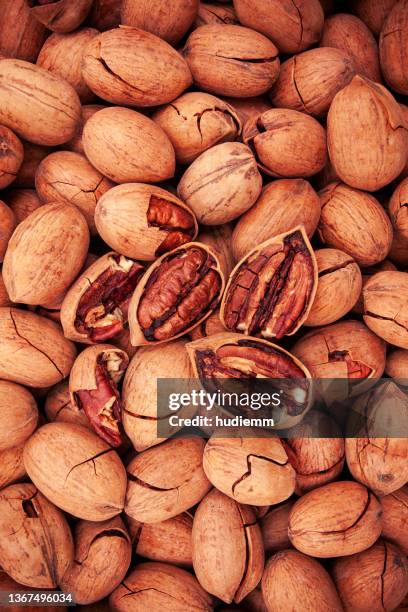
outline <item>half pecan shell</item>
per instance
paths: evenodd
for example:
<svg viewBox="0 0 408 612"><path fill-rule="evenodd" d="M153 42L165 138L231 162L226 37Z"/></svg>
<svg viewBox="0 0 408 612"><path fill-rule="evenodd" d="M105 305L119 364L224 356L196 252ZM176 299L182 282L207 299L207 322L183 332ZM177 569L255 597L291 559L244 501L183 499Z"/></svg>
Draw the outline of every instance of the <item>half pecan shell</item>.
<svg viewBox="0 0 408 612"><path fill-rule="evenodd" d="M219 262L214 253L206 246L200 243L191 242L159 258L148 270L142 278L131 300L129 307L129 321L132 345L136 346L169 341L183 335L198 325L213 312L220 300L224 287L224 279Z"/></svg>
<svg viewBox="0 0 408 612"><path fill-rule="evenodd" d="M109 444L114 447L120 446L122 442L121 423L121 402L117 384L121 379L128 364L128 357L125 352L113 346L106 344L89 347L79 355L74 364L70 375L69 386L71 401L74 407L85 412L92 427L99 436Z"/></svg>
<svg viewBox="0 0 408 612"><path fill-rule="evenodd" d="M87 344L102 342L109 340L119 335L127 324L127 312L130 299L144 271L142 265L115 252L111 252L106 254L93 263L76 281L69 290L64 299L61 309L61 321L65 336L72 340Z"/></svg>
<svg viewBox="0 0 408 612"><path fill-rule="evenodd" d="M317 287L317 265L313 251L303 227L298 227L289 232L277 236L263 243L252 250L238 263L231 274L221 305L220 319L227 329L244 333L248 335L270 338L275 337L279 339L286 335L293 335L307 318L314 299Z"/></svg>

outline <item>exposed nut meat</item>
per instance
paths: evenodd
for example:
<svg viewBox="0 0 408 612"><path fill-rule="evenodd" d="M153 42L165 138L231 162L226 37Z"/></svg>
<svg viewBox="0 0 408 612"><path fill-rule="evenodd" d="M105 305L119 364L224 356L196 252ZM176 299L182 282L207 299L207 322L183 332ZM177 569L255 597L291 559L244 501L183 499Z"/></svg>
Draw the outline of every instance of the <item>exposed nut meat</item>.
<svg viewBox="0 0 408 612"><path fill-rule="evenodd" d="M148 226L157 227L164 232L168 233L159 246L156 251L157 256L174 249L192 240L195 233L195 223L193 215L186 209L184 209L174 203L159 197L152 195L150 199L147 215Z"/></svg>

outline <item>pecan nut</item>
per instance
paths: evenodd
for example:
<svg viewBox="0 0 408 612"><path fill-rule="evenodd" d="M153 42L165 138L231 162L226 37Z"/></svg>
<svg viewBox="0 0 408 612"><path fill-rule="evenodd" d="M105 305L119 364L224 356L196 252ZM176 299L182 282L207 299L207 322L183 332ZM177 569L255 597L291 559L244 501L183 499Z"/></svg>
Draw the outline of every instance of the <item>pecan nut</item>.
<svg viewBox="0 0 408 612"><path fill-rule="evenodd" d="M129 306L129 321L132 345L136 346L168 341L181 336L197 326L211 314L220 300L224 286L224 280L219 261L208 247L200 243L191 242L174 250L158 259L143 276L134 293Z"/></svg>
<svg viewBox="0 0 408 612"><path fill-rule="evenodd" d="M317 264L310 244L303 228L303 226L268 240L249 252L237 265L230 276L221 306L220 318L227 329L255 336L260 335L266 338L275 337L279 339L286 335L293 335L306 319L313 303L317 287Z"/></svg>

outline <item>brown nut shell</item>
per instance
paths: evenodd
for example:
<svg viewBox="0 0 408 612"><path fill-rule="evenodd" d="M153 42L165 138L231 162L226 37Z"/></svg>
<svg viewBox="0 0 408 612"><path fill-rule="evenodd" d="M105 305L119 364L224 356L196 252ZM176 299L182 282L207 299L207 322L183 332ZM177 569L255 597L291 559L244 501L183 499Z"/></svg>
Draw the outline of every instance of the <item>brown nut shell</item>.
<svg viewBox="0 0 408 612"><path fill-rule="evenodd" d="M10 240L3 264L3 278L10 298L15 302L36 305L46 305L58 300L71 284L82 268L88 251L89 241L89 231L84 217L75 206L64 203L49 203L36 210L19 225Z"/></svg>
<svg viewBox="0 0 408 612"><path fill-rule="evenodd" d="M23 140L24 154L23 162L18 173L13 187L29 189L35 189L35 174L38 166L42 159L52 152L52 148L31 143Z"/></svg>
<svg viewBox="0 0 408 612"><path fill-rule="evenodd" d="M387 16L382 26L379 45L381 66L387 84L395 91L401 94L408 95L408 77L406 73L406 65L408 61L408 52L406 44L406 39L408 35L408 4L406 0L399 0L395 4L390 12Z"/></svg>
<svg viewBox="0 0 408 612"><path fill-rule="evenodd" d="M14 579L24 585L45 589L52 589L57 587L65 571L73 560L73 543L70 529L62 512L43 496L33 484L14 484L0 491L0 554L2 561L2 568Z"/></svg>
<svg viewBox="0 0 408 612"><path fill-rule="evenodd" d="M193 549L193 565L195 573L201 585L210 593L227 603L234 602L238 603L257 586L261 578L264 564L264 554L261 533L253 509L249 506L240 505L214 488L201 502L196 511L194 518L192 535ZM213 572L215 567L219 568L217 572Z"/></svg>
<svg viewBox="0 0 408 612"><path fill-rule="evenodd" d="M251 29L236 25L223 25L213 24L203 26L192 32L187 40L183 53L193 76L194 84L200 89L214 94L235 97L250 97L259 95L268 91L277 78L279 71L279 64L278 51L274 44L266 37Z"/></svg>
<svg viewBox="0 0 408 612"><path fill-rule="evenodd" d="M346 183L352 187L373 192L387 185L401 173L406 163L408 152L408 132L404 126L400 107L389 91L379 84L358 75L335 96L331 105L327 120L327 134L329 155L336 174Z"/></svg>
<svg viewBox="0 0 408 612"><path fill-rule="evenodd" d="M192 566L192 533L193 517L187 511L176 516L161 522L152 524L145 523L141 527L135 542L135 550L137 554L150 560L169 563L179 566L188 568Z"/></svg>
<svg viewBox="0 0 408 612"><path fill-rule="evenodd" d="M390 12L398 0L378 0L373 3L372 0L354 0L352 9L354 13L363 20L373 33L376 35L380 34L384 22L387 16Z"/></svg>
<svg viewBox="0 0 408 612"><path fill-rule="evenodd" d="M199 502L211 488L211 484L205 475L202 465L204 446L204 441L200 438L175 438L166 441L159 445L148 449L138 454L127 466L127 471L129 483L126 498L125 513L134 519L147 523L156 523L173 517L190 508ZM166 470L162 471L165 464Z"/></svg>
<svg viewBox="0 0 408 612"><path fill-rule="evenodd" d="M197 241L206 245L213 250L219 259L220 265L225 278L229 277L230 273L234 267L235 262L231 247L232 233L232 224L227 223L219 226L209 226L204 228L200 233Z"/></svg>
<svg viewBox="0 0 408 612"><path fill-rule="evenodd" d="M85 153L90 162L94 166L105 176L118 183L135 182L159 182L173 177L175 169L175 153L170 141L164 131L149 118L135 111L120 107L110 107L101 110L89 118L84 126L82 140Z"/></svg>
<svg viewBox="0 0 408 612"><path fill-rule="evenodd" d="M207 318L215 309L223 293L224 287L224 279L219 262L212 250L202 243L192 242L163 255L152 264L140 281L130 301L128 314L132 346L136 346L161 343L178 338L188 332Z"/></svg>
<svg viewBox="0 0 408 612"><path fill-rule="evenodd" d="M239 25L239 20L233 7L228 5L225 6L218 4L200 2L199 4L198 13L194 23L195 28L205 25L216 24L221 24Z"/></svg>
<svg viewBox="0 0 408 612"><path fill-rule="evenodd" d="M243 130L243 142L251 148L262 171L271 176L279 178L287 177L289 178L308 177L316 174L323 169L327 161L327 155L326 134L324 128L311 116L294 110L282 109L271 109L258 116L248 119Z"/></svg>
<svg viewBox="0 0 408 612"><path fill-rule="evenodd" d="M12 235L16 225L16 220L15 216L13 212L4 202L0 200L0 262L2 262L4 258L8 245L10 239Z"/></svg>
<svg viewBox="0 0 408 612"><path fill-rule="evenodd" d="M308 326L317 326L330 324L340 319L351 310L359 298L362 287L362 279L361 270L353 258L340 250L327 248L316 250L315 255L318 268L318 284L315 298L307 319L304 324Z"/></svg>
<svg viewBox="0 0 408 612"><path fill-rule="evenodd" d="M364 310L363 317L366 324L372 331L389 343L402 348L408 349L408 311L406 307L408 296L408 273L396 271L383 271L371 276L365 284L363 288Z"/></svg>
<svg viewBox="0 0 408 612"><path fill-rule="evenodd" d="M393 233L390 220L383 208L374 196L339 182L328 184L320 193L322 209L318 227L319 238L327 245L343 251L355 259L358 264L367 267L381 262L387 255L391 247ZM364 241L360 238L364 234Z"/></svg>
<svg viewBox="0 0 408 612"><path fill-rule="evenodd" d="M408 486L405 486L400 489L381 498L381 504L383 512L382 521L382 537L400 547L404 554L408 555L408 533L406 529L406 525L408 520Z"/></svg>
<svg viewBox="0 0 408 612"><path fill-rule="evenodd" d="M273 507L260 519L260 525L266 555L282 550L292 547L288 535L288 530L289 516L295 500L288 500L288 501Z"/></svg>
<svg viewBox="0 0 408 612"><path fill-rule="evenodd" d="M191 85L192 79L189 67L179 53L163 40L152 34L141 29L129 27L120 27L102 33L89 43L85 51L82 72L85 81L92 91L104 100L114 104L140 107L161 105L172 101Z"/></svg>
<svg viewBox="0 0 408 612"><path fill-rule="evenodd" d="M60 508L79 518L95 521L103 521L120 513L123 509L126 487L126 473L120 458L112 448L93 433L80 425L69 423L49 423L38 429L25 445L24 452L24 463L29 476L43 494Z"/></svg>
<svg viewBox="0 0 408 612"><path fill-rule="evenodd" d="M0 267L0 307L6 306L10 306L13 304L12 303L7 293L2 276L2 272Z"/></svg>
<svg viewBox="0 0 408 612"><path fill-rule="evenodd" d="M102 522L79 521L76 525L74 534L75 548L74 560L64 575L60 585L63 590L72 594L77 604L85 605L98 601L109 595L123 580L129 567L131 559L131 541L121 518L118 516Z"/></svg>
<svg viewBox="0 0 408 612"><path fill-rule="evenodd" d="M119 26L121 17L121 10L122 0L94 0L91 10L88 16L88 20L90 25L102 32L113 28Z"/></svg>
<svg viewBox="0 0 408 612"><path fill-rule="evenodd" d="M388 209L393 225L402 237L408 240L408 176L395 189L388 203Z"/></svg>
<svg viewBox="0 0 408 612"><path fill-rule="evenodd" d="M71 139L75 132L80 116L80 101L75 91L69 83L57 76L37 66L21 60L5 59L0 61L0 123L15 131L20 137L39 145L59 145Z"/></svg>
<svg viewBox="0 0 408 612"><path fill-rule="evenodd" d="M266 96L267 95L258 96L249 98L241 98L223 97L223 99L231 105L235 110L243 126L249 118L253 116L256 116L272 108L272 104Z"/></svg>
<svg viewBox="0 0 408 612"><path fill-rule="evenodd" d="M59 326L50 320L33 313L14 308L2 307L0 311L0 378L21 384L26 386L43 388L58 383L69 374L76 354L75 345L65 338Z"/></svg>
<svg viewBox="0 0 408 612"><path fill-rule="evenodd" d="M406 386L408 383L408 349L395 349L388 354L385 369L386 374L390 377L397 379L396 383Z"/></svg>
<svg viewBox="0 0 408 612"><path fill-rule="evenodd" d="M201 92L189 92L181 96L166 106L157 111L153 116L153 120L161 126L168 136L174 147L177 162L183 164L189 164L206 150L217 144L224 142L236 140L240 136L242 127L241 122L233 106L218 98L209 94Z"/></svg>
<svg viewBox="0 0 408 612"><path fill-rule="evenodd" d="M2 25L0 33L0 53L7 57L14 57L31 62L35 62L47 34L46 28L35 19L31 14L26 0L15 0L10 3L9 0L0 0L0 12L2 16Z"/></svg>
<svg viewBox="0 0 408 612"><path fill-rule="evenodd" d="M349 55L337 49L325 47L309 50L288 59L283 63L277 80L269 95L274 106L286 108L308 113L316 117L324 116L327 112L335 95L348 84L355 74L354 65Z"/></svg>
<svg viewBox="0 0 408 612"><path fill-rule="evenodd" d="M70 32L74 30L83 22L90 10L92 4L92 0L53 0L45 3L40 0L28 0L28 4L31 13L39 22L44 24L49 29L55 32Z"/></svg>
<svg viewBox="0 0 408 612"><path fill-rule="evenodd" d="M8 128L4 126L0 126L0 189L3 189L11 184L15 180L23 161L24 153L23 145L17 136Z"/></svg>
<svg viewBox="0 0 408 612"><path fill-rule="evenodd" d="M26 441L36 428L38 420L38 412L36 402L31 393L23 387L14 383L0 380L0 451L21 445Z"/></svg>
<svg viewBox="0 0 408 612"><path fill-rule="evenodd" d="M197 221L194 214L184 202L168 191L159 187L140 183L128 183L111 188L98 203L95 214L95 220L98 231L104 241L117 251L129 257L148 261L153 260L164 253L195 239L198 231Z"/></svg>
<svg viewBox="0 0 408 612"><path fill-rule="evenodd" d="M59 151L51 154L41 161L36 172L35 182L37 193L43 202L62 202L74 205L82 212L88 224L91 234L97 234L94 219L96 205L101 196L113 187L113 183L96 170L82 155L68 151Z"/></svg>
<svg viewBox="0 0 408 612"><path fill-rule="evenodd" d="M66 379L54 386L47 394L45 402L45 412L48 422L62 422L75 423L91 429L91 426L89 420L84 412L75 408L71 402L69 391L69 381Z"/></svg>
<svg viewBox="0 0 408 612"><path fill-rule="evenodd" d="M18 482L26 478L26 472L23 459L24 442L21 446L14 447L1 451L0 452L0 463L1 467L0 478L0 490L11 484Z"/></svg>
<svg viewBox="0 0 408 612"><path fill-rule="evenodd" d="M219 144L204 152L187 168L178 185L177 191L180 198L190 206L196 215L199 222L205 225L217 225L226 223L236 218L249 209L255 202L260 194L262 187L262 178L256 166L256 161L249 148L241 143L234 142Z"/></svg>
<svg viewBox="0 0 408 612"><path fill-rule="evenodd" d="M14 213L17 224L21 223L30 214L42 205L42 202L34 189L14 189L7 193L7 203L9 207Z"/></svg>
<svg viewBox="0 0 408 612"><path fill-rule="evenodd" d="M259 334L265 338L281 338L295 333L308 317L317 290L317 266L313 251L303 227L297 227L290 231L276 236L253 248L236 266L232 272L225 291L221 305L220 317L226 329L254 336Z"/></svg>
<svg viewBox="0 0 408 612"><path fill-rule="evenodd" d="M81 117L75 134L73 138L64 145L64 148L71 151L85 155L82 139L84 127L89 118L93 116L97 112L107 107L100 104L89 104L81 106Z"/></svg>
<svg viewBox="0 0 408 612"><path fill-rule="evenodd" d="M350 555L367 549L376 541L381 532L381 507L374 494L359 483L348 481L331 482L307 493L297 501L292 509L289 520L289 537L293 545L303 553L319 558L340 557Z"/></svg>
<svg viewBox="0 0 408 612"><path fill-rule="evenodd" d="M262 579L262 592L267 611L276 612L284 612L291 609L295 610L300 603L305 610L342 612L343 608L340 599L333 582L329 574L318 561L295 550L284 550L272 556L267 563Z"/></svg>

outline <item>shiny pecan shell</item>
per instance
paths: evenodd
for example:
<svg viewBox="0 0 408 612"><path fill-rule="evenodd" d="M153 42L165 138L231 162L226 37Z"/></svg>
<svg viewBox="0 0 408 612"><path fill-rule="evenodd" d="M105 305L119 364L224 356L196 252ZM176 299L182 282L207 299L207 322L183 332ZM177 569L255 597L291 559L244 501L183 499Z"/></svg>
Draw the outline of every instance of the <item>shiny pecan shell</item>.
<svg viewBox="0 0 408 612"><path fill-rule="evenodd" d="M87 347L77 358L72 368L70 375L69 387L72 405L76 408L84 411L88 418L92 427L99 436L113 447L120 446L122 439L120 428L121 422L121 402L117 384L121 379L128 364L128 357L125 352L111 345L103 344L97 346Z"/></svg>
<svg viewBox="0 0 408 612"><path fill-rule="evenodd" d="M144 271L143 266L136 262L114 252L109 252L98 259L80 275L68 291L61 306L61 323L64 330L65 337L81 343L90 344L112 340L122 333L127 325L127 312L130 299Z"/></svg>
<svg viewBox="0 0 408 612"><path fill-rule="evenodd" d="M232 272L222 300L220 318L227 329L254 336L258 335L268 338L281 338L295 333L306 319L312 306L317 287L317 266L313 251L302 226L289 232L277 236L252 249L237 265Z"/></svg>
<svg viewBox="0 0 408 612"><path fill-rule="evenodd" d="M200 243L191 242L160 257L146 272L139 283L129 305L129 321L131 336L131 343L135 346L169 341L185 334L203 321L216 307L224 290L224 278L217 258L210 248Z"/></svg>

